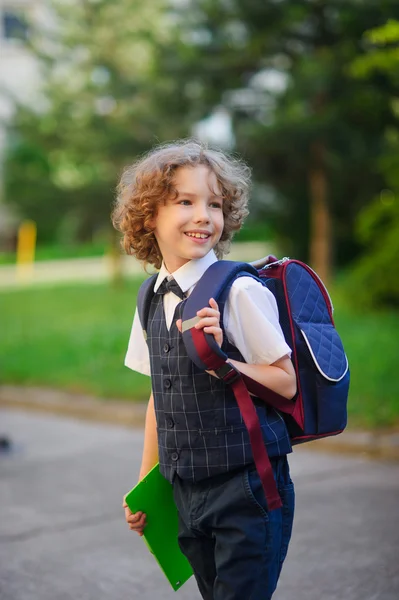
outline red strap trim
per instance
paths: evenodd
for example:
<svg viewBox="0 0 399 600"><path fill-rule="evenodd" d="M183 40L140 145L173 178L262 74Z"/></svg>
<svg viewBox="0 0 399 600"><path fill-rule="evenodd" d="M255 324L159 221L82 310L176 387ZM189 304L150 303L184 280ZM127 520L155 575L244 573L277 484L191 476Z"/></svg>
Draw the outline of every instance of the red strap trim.
<svg viewBox="0 0 399 600"><path fill-rule="evenodd" d="M242 416L248 432L253 456L257 471L261 480L269 510L273 510L282 507L282 503L278 492L271 465L265 445L257 413L242 376L241 376L231 384L233 391ZM202 330L192 328L190 330L194 344L198 354L209 369L217 369L225 363L223 359L211 351L206 341Z"/></svg>
<svg viewBox="0 0 399 600"><path fill-rule="evenodd" d="M245 374L241 375L249 391L253 393L279 411L292 415L295 409L295 402L286 398L271 390L265 387Z"/></svg>
<svg viewBox="0 0 399 600"><path fill-rule="evenodd" d="M267 503L269 510L281 508L282 504L277 488L269 457L267 452L260 425L258 416L254 405L250 397L246 385L241 377L234 381L231 385L239 407L243 419L248 431L254 460L256 468L262 483Z"/></svg>
<svg viewBox="0 0 399 600"><path fill-rule="evenodd" d="M205 335L202 330L195 329L193 326L190 331L197 353L201 360L207 367L208 370L214 370L219 368L225 364L225 359L219 356L211 349L206 341Z"/></svg>

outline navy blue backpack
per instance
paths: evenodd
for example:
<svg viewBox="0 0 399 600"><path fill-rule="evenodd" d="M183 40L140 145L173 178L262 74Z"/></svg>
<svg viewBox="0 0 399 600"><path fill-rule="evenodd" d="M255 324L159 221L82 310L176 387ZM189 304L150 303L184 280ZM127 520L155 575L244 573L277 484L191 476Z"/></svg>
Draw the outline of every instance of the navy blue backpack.
<svg viewBox="0 0 399 600"><path fill-rule="evenodd" d="M279 508L281 503L264 443L257 414L249 392L262 399L282 413L293 445L341 433L347 424L347 401L350 377L347 358L340 338L334 326L332 302L324 285L313 269L299 261L285 258L281 260L269 256L252 264L229 261L217 261L209 267L185 302L182 317L182 333L187 353L192 361L201 369L212 370L232 388L249 434L255 464L262 481L269 509ZM228 357L218 345L213 336L195 328L198 319L196 312L208 304L211 296L218 302L223 320L223 307L230 288L236 277L251 276L262 282L274 295L278 304L280 323L286 340L292 351L292 359L297 377L297 394L290 401L234 369L227 361ZM149 278L139 291L138 308L143 329L146 330L150 301L153 294L154 278Z"/></svg>

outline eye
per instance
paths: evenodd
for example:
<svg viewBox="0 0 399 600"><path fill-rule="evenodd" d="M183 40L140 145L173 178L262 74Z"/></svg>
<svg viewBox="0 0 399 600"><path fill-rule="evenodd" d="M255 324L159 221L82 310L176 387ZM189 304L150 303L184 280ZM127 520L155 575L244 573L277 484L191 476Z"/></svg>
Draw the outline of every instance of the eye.
<svg viewBox="0 0 399 600"><path fill-rule="evenodd" d="M210 207L211 206L215 208L222 209L222 203L219 201L214 201L210 203Z"/></svg>
<svg viewBox="0 0 399 600"><path fill-rule="evenodd" d="M191 201L186 199L184 199L179 201L179 204L181 204L185 206L187 206L191 204Z"/></svg>

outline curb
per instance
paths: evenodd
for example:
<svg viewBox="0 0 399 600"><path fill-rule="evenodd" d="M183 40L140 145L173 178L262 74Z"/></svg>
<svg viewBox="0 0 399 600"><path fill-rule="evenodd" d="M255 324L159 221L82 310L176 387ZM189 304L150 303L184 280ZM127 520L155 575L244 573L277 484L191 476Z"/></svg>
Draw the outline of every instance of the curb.
<svg viewBox="0 0 399 600"><path fill-rule="evenodd" d="M113 399L103 400L93 396L73 393L45 388L4 385L0 387L0 407L21 410L52 414L96 422L105 423L127 427L144 427L147 403ZM369 431L361 431L349 428L339 435L318 440L294 447L295 451L307 450L360 456L371 459L399 462L399 430Z"/></svg>
<svg viewBox="0 0 399 600"><path fill-rule="evenodd" d="M115 399L103 400L96 397L45 388L2 385L0 389L0 407L16 410L27 410L35 412L47 413L90 421L130 427L144 427L147 403L138 403Z"/></svg>
<svg viewBox="0 0 399 600"><path fill-rule="evenodd" d="M337 436L334 436L307 443L300 446L294 446L295 451L300 450L302 447L307 450L328 452L346 455L359 456L374 460L381 460L393 462L399 462L399 433L396 431L387 432L369 431L362 431L354 430L349 428Z"/></svg>

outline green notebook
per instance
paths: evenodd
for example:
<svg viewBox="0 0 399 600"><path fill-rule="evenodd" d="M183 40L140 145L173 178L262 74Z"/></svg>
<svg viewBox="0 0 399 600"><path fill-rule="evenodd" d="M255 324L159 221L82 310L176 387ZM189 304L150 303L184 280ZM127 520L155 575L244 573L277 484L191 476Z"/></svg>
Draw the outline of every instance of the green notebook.
<svg viewBox="0 0 399 600"><path fill-rule="evenodd" d="M177 510L174 502L172 486L160 473L158 463L126 496L126 503L133 513L141 511L147 515L147 523L143 536L148 546L171 585L176 592L193 574L192 568L180 549L177 541L178 529L178 519Z"/></svg>

